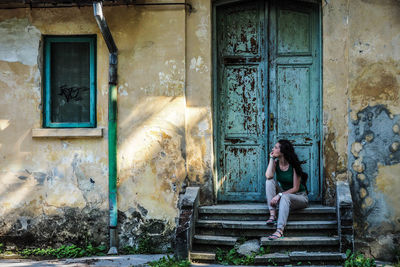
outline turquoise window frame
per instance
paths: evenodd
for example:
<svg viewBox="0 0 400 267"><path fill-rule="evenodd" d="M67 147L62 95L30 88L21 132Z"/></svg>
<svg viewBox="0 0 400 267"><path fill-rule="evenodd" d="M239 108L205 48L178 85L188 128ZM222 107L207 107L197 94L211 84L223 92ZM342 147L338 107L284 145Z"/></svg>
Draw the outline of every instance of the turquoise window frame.
<svg viewBox="0 0 400 267"><path fill-rule="evenodd" d="M44 101L44 111L43 128L92 128L96 127L96 41L96 35L91 36L45 36L44 39ZM51 44L58 42L72 42L70 43L82 42L89 43L90 47L90 110L90 122L52 122L51 119L51 50Z"/></svg>

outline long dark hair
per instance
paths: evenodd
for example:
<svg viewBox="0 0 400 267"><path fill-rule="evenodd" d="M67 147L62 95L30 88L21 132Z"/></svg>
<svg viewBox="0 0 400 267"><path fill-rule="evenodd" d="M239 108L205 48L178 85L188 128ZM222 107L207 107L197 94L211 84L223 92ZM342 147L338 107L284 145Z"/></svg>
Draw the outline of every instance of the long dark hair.
<svg viewBox="0 0 400 267"><path fill-rule="evenodd" d="M306 184L308 178L308 174L303 171L301 165L302 164L299 160L297 155L294 150L294 148L290 141L283 139L282 139L277 142L280 144L280 151L288 162L295 170L297 174L301 177L301 185L302 183L305 187L308 192Z"/></svg>

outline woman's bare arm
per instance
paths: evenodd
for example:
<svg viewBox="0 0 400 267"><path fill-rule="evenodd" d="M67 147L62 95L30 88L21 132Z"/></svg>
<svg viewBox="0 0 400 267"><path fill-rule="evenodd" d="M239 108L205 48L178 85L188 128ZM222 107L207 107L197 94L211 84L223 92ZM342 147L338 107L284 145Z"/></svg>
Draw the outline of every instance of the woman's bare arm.
<svg viewBox="0 0 400 267"><path fill-rule="evenodd" d="M274 176L276 165L275 165L276 163L271 155L269 162L265 175L267 179L272 179Z"/></svg>

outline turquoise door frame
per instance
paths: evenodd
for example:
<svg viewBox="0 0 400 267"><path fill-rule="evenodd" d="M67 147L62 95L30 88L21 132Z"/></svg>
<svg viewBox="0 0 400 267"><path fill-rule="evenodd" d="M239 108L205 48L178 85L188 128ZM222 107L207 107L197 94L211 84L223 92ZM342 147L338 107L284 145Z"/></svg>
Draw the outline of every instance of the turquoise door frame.
<svg viewBox="0 0 400 267"><path fill-rule="evenodd" d="M227 0L215 2L213 8L213 38L214 92L213 96L214 120L214 177L216 198L219 202L246 201L265 201L264 175L268 160L267 153L276 141L283 138L293 142L301 160L305 160L303 168L309 175L308 185L310 201L321 201L322 172L321 167L321 104L322 100L321 87L321 76L320 5L307 3L289 4L302 1L237 1Z"/></svg>

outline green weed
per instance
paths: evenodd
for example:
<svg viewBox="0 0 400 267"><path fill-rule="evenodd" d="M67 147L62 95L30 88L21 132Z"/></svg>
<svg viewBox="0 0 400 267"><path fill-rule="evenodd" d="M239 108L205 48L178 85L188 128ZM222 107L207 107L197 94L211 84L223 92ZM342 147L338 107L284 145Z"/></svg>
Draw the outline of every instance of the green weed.
<svg viewBox="0 0 400 267"><path fill-rule="evenodd" d="M105 254L107 247L105 246L99 246L95 247L90 244L83 248L79 247L75 245L71 245L67 246L63 245L58 248L43 248L25 249L20 252L19 253L23 256L27 257L32 256L51 257L60 258L73 258L91 256L102 256L107 254Z"/></svg>
<svg viewBox="0 0 400 267"><path fill-rule="evenodd" d="M149 237L139 238L137 247L127 246L123 247L120 252L122 253L120 254L152 254L159 253L159 251L156 251L151 243L151 239Z"/></svg>
<svg viewBox="0 0 400 267"><path fill-rule="evenodd" d="M216 259L218 263L225 265L249 265L254 264L255 254L244 256L240 255L234 248L228 251L223 250L219 248L218 248L216 252Z"/></svg>
<svg viewBox="0 0 400 267"><path fill-rule="evenodd" d="M344 264L344 267L376 267L376 264L374 259L365 257L363 254L359 253L351 253L350 249L349 251L348 249L346 253L347 258Z"/></svg>
<svg viewBox="0 0 400 267"><path fill-rule="evenodd" d="M164 257L160 259L157 261L155 261L148 263L151 267L187 267L191 264L189 260L178 260L174 257L170 257L168 254L167 257Z"/></svg>
<svg viewBox="0 0 400 267"><path fill-rule="evenodd" d="M4 244L2 243L0 243L0 253L3 253L4 251Z"/></svg>
<svg viewBox="0 0 400 267"><path fill-rule="evenodd" d="M270 246L265 247L261 246L259 252L258 251L257 255L262 255L269 254L271 253L270 248Z"/></svg>
<svg viewBox="0 0 400 267"><path fill-rule="evenodd" d="M269 260L267 261L269 265L272 265L277 266L277 263L273 262L275 261L273 260L270 258L271 259L267 259Z"/></svg>

